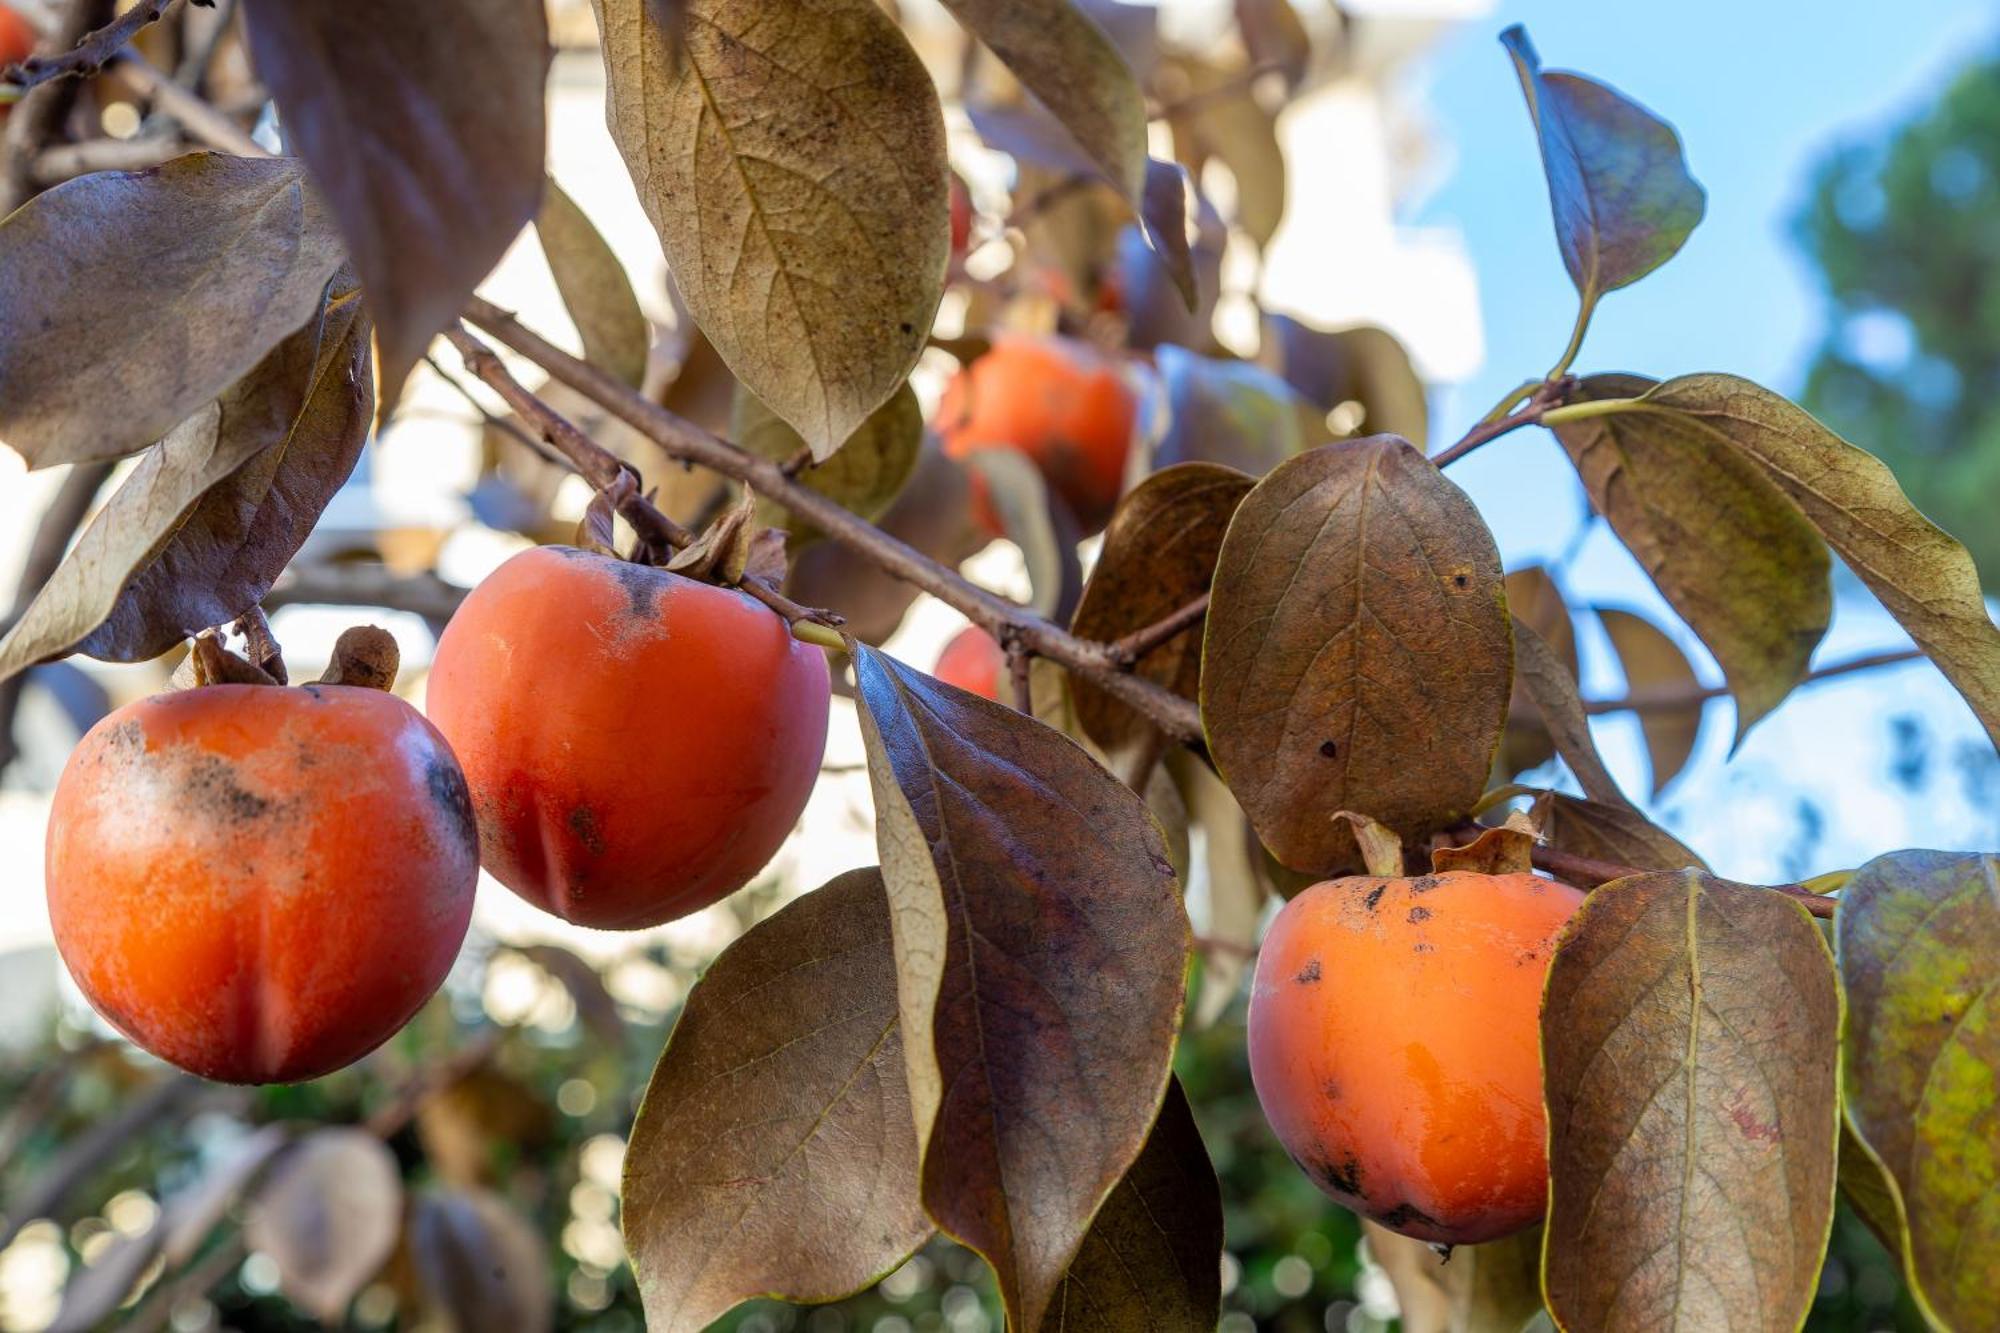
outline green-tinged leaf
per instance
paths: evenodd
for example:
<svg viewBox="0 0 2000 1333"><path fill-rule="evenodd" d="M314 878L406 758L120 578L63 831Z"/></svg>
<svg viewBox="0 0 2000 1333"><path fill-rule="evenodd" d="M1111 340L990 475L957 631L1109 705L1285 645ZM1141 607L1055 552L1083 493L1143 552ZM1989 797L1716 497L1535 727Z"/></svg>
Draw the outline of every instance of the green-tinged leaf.
<svg viewBox="0 0 2000 1333"><path fill-rule="evenodd" d="M687 0L685 59L673 60L646 0L595 0L603 41L611 129L691 312L736 376L801 434L818 460L826 458L902 385L923 350L941 295L949 251L948 182L943 123L935 86L899 27L873 0Z"/></svg>
<svg viewBox="0 0 2000 1333"><path fill-rule="evenodd" d="M1580 667L1572 617L1557 585L1543 567L1530 566L1508 573L1505 582L1507 603L1514 617L1531 628L1551 650L1572 680L1577 679ZM1554 743L1529 690L1525 672L1517 671L1508 708L1507 719L1498 761L1500 776L1509 778L1547 762L1555 753Z"/></svg>
<svg viewBox="0 0 2000 1333"><path fill-rule="evenodd" d="M1680 691L1695 695L1702 685L1680 647L1663 631L1637 614L1601 607L1596 611L1619 659L1629 692L1640 695ZM1696 744L1705 710L1698 701L1683 707L1643 707L1638 714L1648 749L1654 797L1683 769Z"/></svg>
<svg viewBox="0 0 2000 1333"><path fill-rule="evenodd" d="M1331 439L1324 414L1273 374L1252 363L1205 357L1175 346L1163 345L1157 351L1158 370L1166 391L1168 418L1166 432L1153 451L1155 468L1196 461L1223 465L1259 477L1289 458Z"/></svg>
<svg viewBox="0 0 2000 1333"><path fill-rule="evenodd" d="M874 411L828 460L803 467L796 480L871 522L880 517L894 502L915 469L923 443L924 425L921 406L907 382ZM741 384L737 385L730 435L739 448L782 463L806 448L799 434ZM822 535L806 521L759 496L759 520L791 531L793 550Z"/></svg>
<svg viewBox="0 0 2000 1333"><path fill-rule="evenodd" d="M1192 824L1203 830L1203 855L1198 874L1190 877L1189 900L1197 934L1205 942L1198 993L1190 1020L1197 1027L1209 1027L1219 1020L1236 996L1254 958L1257 932L1271 890L1258 870L1266 854L1255 842L1248 822L1234 796L1208 766L1184 748L1175 747L1163 757L1163 766L1180 790Z"/></svg>
<svg viewBox="0 0 2000 1333"><path fill-rule="evenodd" d="M1360 408L1359 422L1342 423L1350 433L1390 433L1402 435L1422 450L1428 440L1428 407L1426 390L1401 342L1383 329L1365 325L1335 330L1318 329L1283 314L1266 314L1259 360L1325 413L1353 404Z"/></svg>
<svg viewBox="0 0 2000 1333"><path fill-rule="evenodd" d="M1540 1226L1485 1244L1451 1247L1447 1255L1440 1255L1434 1246L1392 1231L1369 1219L1362 1224L1369 1252L1388 1275L1397 1295L1402 1333L1518 1333L1542 1311L1538 1268L1542 1236Z"/></svg>
<svg viewBox="0 0 2000 1333"><path fill-rule="evenodd" d="M350 296L278 345L254 370L149 450L104 506L20 620L0 640L0 679L40 661L79 650L107 660L146 660L207 626L228 623L257 605L308 535L320 512L351 471L372 419L368 322Z"/></svg>
<svg viewBox="0 0 2000 1333"><path fill-rule="evenodd" d="M646 1092L625 1157L623 1224L650 1328L660 1333L701 1329L744 1299L767 1294L805 1302L829 1302L866 1286L893 1269L931 1233L918 1196L918 1157L898 1014L896 961L881 874L873 868L848 872L783 908L727 948L694 987Z"/></svg>
<svg viewBox="0 0 2000 1333"><path fill-rule="evenodd" d="M1804 676L1831 615L1830 561L1824 543L1799 509L1751 460L1661 415L1621 414L1564 422L1553 428L1578 471L1594 506L1649 574L1663 595L1715 657L1736 700L1738 738L1779 703ZM1583 401L1637 397L1655 385L1640 376L1609 374L1585 377L1579 395Z"/></svg>
<svg viewBox="0 0 2000 1333"><path fill-rule="evenodd" d="M406 375L536 213L543 188L546 141L544 84L550 53L543 0L482 0L476 4L407 4L400 0L246 0L249 43L258 74L275 99L285 130L335 214L364 288L381 350L382 400L393 407Z"/></svg>
<svg viewBox="0 0 2000 1333"><path fill-rule="evenodd" d="M1900 1255L1914 1295L1936 1324L1964 1332L2000 1326L2000 1140L1994 1133L1995 1089L2000 1086L2000 856L1911 851L1880 857L1859 870L1843 891L1836 919L1837 950L1849 1005L1844 1038L1843 1090L1848 1122L1892 1182L1907 1228Z"/></svg>
<svg viewBox="0 0 2000 1333"><path fill-rule="evenodd" d="M1242 500L1222 545L1206 625L1199 700L1211 756L1273 854L1293 869L1327 874L1346 865L1356 852L1352 831L1331 817L1340 810L1364 811L1406 838L1418 838L1463 816L1482 793L1500 735L1514 668L1500 564L1493 540L1469 498L1398 436L1381 436L1320 447L1279 466Z"/></svg>
<svg viewBox="0 0 2000 1333"><path fill-rule="evenodd" d="M1543 1255L1544 1290L1559 1327L1598 1332L1731 1329L1793 1333L1811 1306L1833 1217L1838 1117L1839 991L1825 941L1805 911L1781 894L1685 871L1619 879L1593 892L1565 930L1550 967L1542 1014L1543 1067L1550 1128L1551 1199Z"/></svg>
<svg viewBox="0 0 2000 1333"><path fill-rule="evenodd" d="M1213 1333L1220 1318L1223 1217L1219 1184L1183 1089L1173 1080L1140 1156L1104 1202L1053 1299L1042 1327L1048 1333Z"/></svg>
<svg viewBox="0 0 2000 1333"><path fill-rule="evenodd" d="M1840 438L1788 400L1740 377L1701 373L1660 383L1613 419L1664 423L1700 442L1710 455L1731 448L1756 464L1804 514L1964 696L1996 745L2000 745L2000 632L1986 610L1973 562L1962 545L1918 513L1881 460Z"/></svg>
<svg viewBox="0 0 2000 1333"><path fill-rule="evenodd" d="M1251 478L1231 468L1211 463L1186 463L1151 474L1122 499L1106 530L1103 546L1071 625L1083 637L1110 642L1163 620L1209 590L1222 540L1234 510L1253 485ZM1139 659L1136 673L1190 699L1196 698L1201 656L1200 622L1195 622ZM1079 677L1076 683L1078 711L1086 732L1106 748L1117 748L1146 733L1150 725L1125 704Z"/></svg>
<svg viewBox="0 0 2000 1333"><path fill-rule="evenodd" d="M1255 97L1254 89L1243 81L1241 70L1190 56L1181 56L1163 63L1163 73L1170 70L1179 95L1166 112L1177 156L1198 178L1209 159L1220 160L1236 184L1236 205L1233 219L1260 247L1270 242L1283 218L1287 192L1287 163L1276 133L1276 115Z"/></svg>
<svg viewBox="0 0 2000 1333"><path fill-rule="evenodd" d="M1140 799L1060 733L1005 706L953 689L856 643L852 648L891 913L912 1100L923 1156L923 1199L933 1221L989 1260L1013 1324L1039 1328L1103 1201L1141 1154L1165 1090L1182 1004L1190 934L1161 834Z"/></svg>
<svg viewBox="0 0 2000 1333"><path fill-rule="evenodd" d="M247 1202L244 1221L244 1241L276 1263L280 1293L325 1325L344 1325L347 1307L390 1258L402 1231L404 1194L396 1156L377 1137L355 1126L316 1129L287 1151Z"/></svg>
<svg viewBox="0 0 2000 1333"><path fill-rule="evenodd" d="M1630 806L1627 799L1597 752L1574 674L1550 643L1517 616L1512 622L1516 667L1515 682L1523 688L1539 713L1552 744L1592 800L1613 806Z"/></svg>
<svg viewBox="0 0 2000 1333"><path fill-rule="evenodd" d="M75 178L36 197L0 224L0 439L35 467L119 458L155 443L256 366L278 343L313 318L343 257L339 236L296 161L192 153L142 172L101 172Z"/></svg>
<svg viewBox="0 0 2000 1333"><path fill-rule="evenodd" d="M1049 109L1102 175L1136 205L1145 187L1147 167L1145 103L1132 72L1108 36L1071 0L942 0L946 8L1000 57L1019 81Z"/></svg>
<svg viewBox="0 0 2000 1333"><path fill-rule="evenodd" d="M420 1303L430 1317L451 1330L507 1329L512 1333L546 1333L555 1323L555 1292L546 1243L534 1225L503 1198L486 1190L441 1188L424 1191L412 1201L406 1239L406 1252Z"/></svg>
<svg viewBox="0 0 2000 1333"><path fill-rule="evenodd" d="M1029 607L1038 615L1060 621L1067 620L1076 607L1083 582L1077 547L1081 534L1076 519L1060 495L1052 490L1034 460L1012 448L989 448L973 451L961 463L982 485L983 493L998 522L1001 534L1021 550L1030 583Z"/></svg>
<svg viewBox="0 0 2000 1333"><path fill-rule="evenodd" d="M1889 1254L1901 1262L1907 1245L1899 1200L1894 1187L1882 1167L1844 1118L1841 1129L1838 1165L1838 1180L1840 1191L1855 1212L1876 1236Z"/></svg>
<svg viewBox="0 0 2000 1333"><path fill-rule="evenodd" d="M1606 85L1573 73L1544 71L1523 27L1514 25L1501 38L1513 60L1536 127L1563 261L1588 310L1601 295L1641 279L1675 254L1704 215L1706 196L1687 171L1679 137L1670 125Z"/></svg>
<svg viewBox="0 0 2000 1333"><path fill-rule="evenodd" d="M567 193L551 178L545 184L541 207L535 218L536 231L565 307L579 333L587 359L636 389L645 380L650 344L650 327L624 268L602 235Z"/></svg>
<svg viewBox="0 0 2000 1333"><path fill-rule="evenodd" d="M1547 844L1559 850L1615 864L1646 869L1675 870L1690 867L1706 869L1704 859L1622 800L1614 804L1579 798L1557 792L1544 792L1538 811Z"/></svg>

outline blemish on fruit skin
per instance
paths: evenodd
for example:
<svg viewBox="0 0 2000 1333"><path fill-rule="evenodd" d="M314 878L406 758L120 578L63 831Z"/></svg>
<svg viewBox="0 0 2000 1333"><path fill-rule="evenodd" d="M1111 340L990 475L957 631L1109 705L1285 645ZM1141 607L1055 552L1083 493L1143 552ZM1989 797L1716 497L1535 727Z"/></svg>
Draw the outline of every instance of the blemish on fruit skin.
<svg viewBox="0 0 2000 1333"><path fill-rule="evenodd" d="M1373 910L1377 907L1385 891L1386 886L1378 886L1366 895L1364 903L1368 909Z"/></svg>
<svg viewBox="0 0 2000 1333"><path fill-rule="evenodd" d="M468 787L458 765L434 755L425 768L425 784L431 801L445 818L448 826L456 838L467 844L474 844L477 840L477 824Z"/></svg>
<svg viewBox="0 0 2000 1333"><path fill-rule="evenodd" d="M1437 1221L1410 1203L1404 1202L1385 1213L1381 1214L1379 1219L1385 1226L1399 1230L1414 1223L1419 1223L1428 1227L1435 1227L1439 1225Z"/></svg>
<svg viewBox="0 0 2000 1333"><path fill-rule="evenodd" d="M1414 906L1408 911L1407 920L1411 924L1418 924L1430 919L1432 915L1430 910L1422 906Z"/></svg>
<svg viewBox="0 0 2000 1333"><path fill-rule="evenodd" d="M578 805L571 810L566 821L569 829L592 855L602 855L605 850L605 842L593 811L587 805Z"/></svg>
<svg viewBox="0 0 2000 1333"><path fill-rule="evenodd" d="M1422 875L1411 881L1410 887L1412 894L1423 894L1431 891L1438 887L1441 881L1437 875Z"/></svg>
<svg viewBox="0 0 2000 1333"><path fill-rule="evenodd" d="M1319 959L1313 958L1307 961L1294 978L1295 983L1301 985L1317 984L1321 979L1321 967Z"/></svg>

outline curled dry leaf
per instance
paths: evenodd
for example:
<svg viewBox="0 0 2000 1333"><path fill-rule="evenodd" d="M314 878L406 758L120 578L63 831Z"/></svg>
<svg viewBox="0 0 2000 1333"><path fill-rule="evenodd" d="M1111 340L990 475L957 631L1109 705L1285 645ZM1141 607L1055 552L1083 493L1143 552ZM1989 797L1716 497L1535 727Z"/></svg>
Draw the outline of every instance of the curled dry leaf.
<svg viewBox="0 0 2000 1333"><path fill-rule="evenodd" d="M917 466L924 439L922 407L907 381L863 422L832 457L800 470L797 481L871 522L879 518L895 501ZM798 455L806 446L799 434L739 383L735 394L729 436L739 447L782 464ZM794 549L823 535L775 502L763 501L759 511L763 523L789 528Z"/></svg>
<svg viewBox="0 0 2000 1333"><path fill-rule="evenodd" d="M1637 614L1601 607L1597 614L1619 658L1629 690L1640 693L1678 689L1694 694L1702 685L1683 652L1666 633ZM1649 753L1653 794L1656 798L1684 767L1695 749L1704 712L1703 704L1695 702L1684 708L1643 710L1638 714Z"/></svg>
<svg viewBox="0 0 2000 1333"><path fill-rule="evenodd" d="M544 0L482 0L476 4L408 4L398 0L246 0L249 43L258 74L276 101L284 126L337 218L378 328L383 402L394 406L406 375L538 210L543 184L546 133L543 84L550 57Z"/></svg>
<svg viewBox="0 0 2000 1333"><path fill-rule="evenodd" d="M505 1200L489 1191L445 1188L427 1191L412 1201L405 1245L420 1299L432 1317L453 1333L506 1329L513 1333L545 1333L554 1326L555 1292L544 1240L533 1225Z"/></svg>
<svg viewBox="0 0 2000 1333"><path fill-rule="evenodd" d="M1833 1216L1840 998L1826 943L1805 911L1780 894L1686 871L1618 879L1591 894L1565 931L1550 967L1542 1018L1545 1087L1550 1123L1551 1201L1543 1263L1549 1306L1561 1327L1601 1331L1710 1328L1796 1330L1812 1302Z"/></svg>
<svg viewBox="0 0 2000 1333"><path fill-rule="evenodd" d="M1080 600L1071 627L1080 636L1109 642L1161 621L1209 590L1224 535L1235 510L1254 482L1247 475L1217 463L1189 463L1168 467L1145 478L1121 500L1106 529L1101 552ZM1139 660L1135 672L1191 700L1196 697L1201 663L1201 630L1199 622L1166 640ZM1080 677L1075 683L1078 716L1088 734L1108 749L1128 744L1152 729L1134 710Z"/></svg>
<svg viewBox="0 0 2000 1333"><path fill-rule="evenodd" d="M289 1150L250 1199L245 1218L245 1239L252 1249L268 1255L278 1266L280 1289L300 1307L326 1324L342 1323L348 1305L393 1254L401 1228L404 1195L395 1155L379 1140L359 1128L330 1128L313 1131Z"/></svg>
<svg viewBox="0 0 2000 1333"><path fill-rule="evenodd" d="M1830 561L1824 541L1785 493L1750 460L1660 415L1620 414L1563 422L1552 428L1580 475L1592 504L1641 564L1669 603L1715 657L1736 701L1738 738L1780 702L1804 676L1831 616ZM1639 397L1656 383L1638 375L1586 376L1575 396L1581 401Z"/></svg>
<svg viewBox="0 0 2000 1333"><path fill-rule="evenodd" d="M943 0L945 7L988 46L1060 122L1098 172L1136 205L1147 184L1146 115L1145 103L1132 72L1111 39L1073 0Z"/></svg>
<svg viewBox="0 0 2000 1333"><path fill-rule="evenodd" d="M1642 278L1677 253L1705 212L1705 194L1688 172L1678 136L1670 125L1606 85L1573 73L1544 71L1524 28L1515 24L1500 37L1513 60L1536 127L1563 261L1588 311L1602 295Z"/></svg>
<svg viewBox="0 0 2000 1333"><path fill-rule="evenodd" d="M817 459L825 459L897 390L919 358L940 299L949 252L948 179L941 109L925 68L894 21L869 0L687 0L684 59L672 61L649 0L596 0L605 58L610 126L691 311L735 375L801 434Z"/></svg>
<svg viewBox="0 0 2000 1333"><path fill-rule="evenodd" d="M1487 828L1466 845L1437 848L1430 854L1433 872L1466 871L1490 875L1520 874L1531 873L1533 869L1532 852L1540 838L1529 817L1514 811L1504 825Z"/></svg>
<svg viewBox="0 0 2000 1333"><path fill-rule="evenodd" d="M1359 849L1363 867L1369 875L1391 878L1400 877L1404 872L1404 850L1402 838L1378 821L1364 814L1344 810L1335 812L1333 819L1349 828Z"/></svg>
<svg viewBox="0 0 2000 1333"><path fill-rule="evenodd" d="M1879 857L1857 872L1843 891L1835 925L1840 970L1849 1005L1844 1040L1843 1088L1848 1124L1866 1147L1848 1177L1872 1178L1876 1191L1863 1194L1863 1212L1878 1229L1904 1222L1898 1254L1917 1300L1934 1325L1962 1330L2000 1327L2000 1223L1996 1223L1995 1200L2000 1198L2000 1145L1993 1132L1993 1090L2000 1077L2000 856L1911 851Z"/></svg>
<svg viewBox="0 0 2000 1333"><path fill-rule="evenodd" d="M1011 709L945 685L856 643L853 652L891 914L912 1100L922 1153L923 1202L933 1220L992 1264L1011 1320L1026 1329L1040 1326L1101 1205L1140 1154L1165 1092L1182 1003L1190 934L1161 832L1139 798L1060 733Z"/></svg>
<svg viewBox="0 0 2000 1333"><path fill-rule="evenodd" d="M535 229L566 309L577 328L587 359L636 389L645 381L650 349L650 326L622 264L590 219L551 177L545 182L541 206L535 220Z"/></svg>
<svg viewBox="0 0 2000 1333"><path fill-rule="evenodd" d="M1325 875L1352 862L1353 833L1331 817L1337 810L1363 810L1404 837L1418 837L1462 817L1482 792L1501 731L1514 666L1498 554L1472 502L1404 440L1385 436L1321 447L1279 466L1241 502L1222 546L1206 628L1200 699L1204 728L1218 768L1273 853L1292 868Z"/></svg>
<svg viewBox="0 0 2000 1333"><path fill-rule="evenodd" d="M1055 1295L1042 1326L1046 1333L1213 1333L1220 1317L1223 1218L1220 1188L1184 1091L1173 1079L1143 1151L1105 1201Z"/></svg>
<svg viewBox="0 0 2000 1333"><path fill-rule="evenodd" d="M352 626L339 635L332 651L328 666L317 683L325 685L346 685L387 691L393 689L400 665L400 650L393 633L376 626Z"/></svg>
<svg viewBox="0 0 2000 1333"><path fill-rule="evenodd" d="M238 158L203 152L186 155L142 172L97 172L63 183L35 198L0 223L0 436L34 467L119 458L157 442L258 366L277 345L316 319L344 254L332 221L295 160Z"/></svg>
<svg viewBox="0 0 2000 1333"><path fill-rule="evenodd" d="M21 619L0 640L0 679L42 660L78 650L109 660L144 660L210 625L228 623L258 604L352 467L368 428L372 403L367 368L367 325L354 301L329 305L220 397L185 421L144 455L100 511Z"/></svg>
<svg viewBox="0 0 2000 1333"><path fill-rule="evenodd" d="M919 1198L918 1151L905 1072L889 905L879 870L851 871L781 909L726 949L692 990L649 1086L624 1160L624 1226L650 1328L662 1333L701 1329L740 1301L767 1293L807 1302L830 1301L866 1286L901 1263L932 1231Z"/></svg>

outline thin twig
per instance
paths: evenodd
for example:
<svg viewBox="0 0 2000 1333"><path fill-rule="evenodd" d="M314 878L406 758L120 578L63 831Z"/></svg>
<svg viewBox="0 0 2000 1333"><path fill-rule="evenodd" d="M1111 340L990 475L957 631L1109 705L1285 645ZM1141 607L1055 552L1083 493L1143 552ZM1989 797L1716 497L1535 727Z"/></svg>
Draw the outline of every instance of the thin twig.
<svg viewBox="0 0 2000 1333"><path fill-rule="evenodd" d="M432 354L426 353L423 360L441 380L451 387L479 416L484 425L502 432L522 445L544 462L557 467L568 467L566 461L553 451L541 440L523 428L518 423L491 411L465 383L454 375Z"/></svg>
<svg viewBox="0 0 2000 1333"><path fill-rule="evenodd" d="M1122 662L1135 664L1176 636L1205 619L1211 594L1204 592L1160 620L1113 641L1111 649Z"/></svg>
<svg viewBox="0 0 2000 1333"><path fill-rule="evenodd" d="M468 592L429 573L399 576L378 565L339 563L293 567L263 600L267 611L294 604L369 607L409 612L434 622L448 621Z"/></svg>
<svg viewBox="0 0 2000 1333"><path fill-rule="evenodd" d="M1017 711L1032 717L1034 713L1032 689L1032 655L1015 640L1007 649L1005 659L1008 668L1015 707Z"/></svg>
<svg viewBox="0 0 2000 1333"><path fill-rule="evenodd" d="M7 116L4 134L4 162L0 164L0 217L10 213L42 188L33 180L33 168L38 155L56 136L75 101L77 84L67 81L31 88ZM50 38L59 50L75 43L93 24L111 14L110 0L75 0Z"/></svg>
<svg viewBox="0 0 2000 1333"><path fill-rule="evenodd" d="M38 155L32 164L31 177L36 186L47 188L78 176L101 170L135 171L154 167L186 152L188 147L175 135L160 134L121 140L104 138L51 147Z"/></svg>
<svg viewBox="0 0 2000 1333"><path fill-rule="evenodd" d="M193 138L223 151L246 157L268 157L273 155L230 117L202 98L177 84L174 80L135 52L128 49L116 53L118 70L140 95L152 98L156 110L175 121Z"/></svg>
<svg viewBox="0 0 2000 1333"><path fill-rule="evenodd" d="M1432 456L1431 461L1439 468L1445 467L1493 440L1524 426L1537 423L1547 411L1565 402L1576 383L1571 379L1547 380L1537 387L1518 410L1478 423L1458 441L1446 449Z"/></svg>
<svg viewBox="0 0 2000 1333"><path fill-rule="evenodd" d="M1 71L6 80L24 88L31 88L65 76L88 77L99 72L120 53L138 32L161 18L175 0L139 0L134 6L104 26L87 34L69 48L48 56L31 56ZM195 3L212 3L212 0L191 0Z"/></svg>
<svg viewBox="0 0 2000 1333"><path fill-rule="evenodd" d="M1728 686L1700 686L1692 688L1659 688L1637 691L1618 698L1584 701L1586 714L1597 715L1629 711L1644 713L1677 712L1699 707L1711 700L1728 697L1730 693ZM1910 648L1873 653L1813 670L1800 680L1803 685L1886 666L1926 660L1927 655L1920 649Z"/></svg>

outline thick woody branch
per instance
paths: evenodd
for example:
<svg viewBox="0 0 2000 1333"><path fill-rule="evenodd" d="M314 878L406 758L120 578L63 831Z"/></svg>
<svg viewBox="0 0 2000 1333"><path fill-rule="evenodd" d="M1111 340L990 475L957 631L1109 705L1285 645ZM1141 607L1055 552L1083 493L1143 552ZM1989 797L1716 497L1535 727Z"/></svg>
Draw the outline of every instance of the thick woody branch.
<svg viewBox="0 0 2000 1333"><path fill-rule="evenodd" d="M87 34L69 48L50 56L32 56L6 69L4 73L6 80L24 88L31 88L62 77L86 77L96 74L118 55L138 32L161 18L175 0L139 0L134 6L104 26ZM192 4L209 4L213 0L191 0Z"/></svg>
<svg viewBox="0 0 2000 1333"><path fill-rule="evenodd" d="M988 591L786 475L781 464L746 453L632 391L620 381L557 348L519 323L511 314L476 297L466 308L466 317L496 339L655 442L671 457L698 464L740 482L812 523L827 536L862 555L889 574L940 599L1005 643L1010 641L1084 675L1149 718L1176 741L1197 741L1202 733L1194 704L1126 670L1112 645L1081 638L1012 601Z"/></svg>

